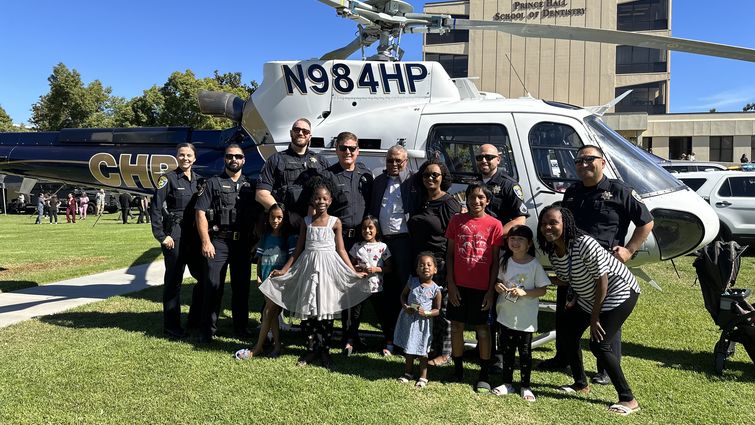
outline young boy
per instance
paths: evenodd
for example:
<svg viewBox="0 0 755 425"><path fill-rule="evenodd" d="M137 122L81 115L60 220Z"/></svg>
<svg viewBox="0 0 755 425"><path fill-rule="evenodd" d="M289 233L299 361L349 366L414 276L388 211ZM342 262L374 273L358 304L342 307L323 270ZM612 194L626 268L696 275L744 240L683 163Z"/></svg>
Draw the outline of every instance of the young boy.
<svg viewBox="0 0 755 425"><path fill-rule="evenodd" d="M495 285L498 272L498 257L503 235L503 229L500 221L486 214L485 210L493 194L484 184L471 184L466 191L468 213L456 214L451 220L446 231L447 243L447 282L449 302L446 316L451 321L452 355L455 369L454 376L457 381L463 380L463 364L462 360L464 346L463 333L465 324L473 325L476 331L480 356L480 374L476 387L477 392L489 391L488 372L491 355L491 336L487 321L490 309L495 303Z"/></svg>

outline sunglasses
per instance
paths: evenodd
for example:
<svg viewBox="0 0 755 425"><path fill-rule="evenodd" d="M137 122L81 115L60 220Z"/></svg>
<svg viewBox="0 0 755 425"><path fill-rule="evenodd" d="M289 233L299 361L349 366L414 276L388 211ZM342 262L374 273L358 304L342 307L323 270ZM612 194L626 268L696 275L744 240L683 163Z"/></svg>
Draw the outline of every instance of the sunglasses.
<svg viewBox="0 0 755 425"><path fill-rule="evenodd" d="M404 162L406 160L404 159L386 159L386 163L389 164L400 164Z"/></svg>
<svg viewBox="0 0 755 425"><path fill-rule="evenodd" d="M303 128L297 127L293 127L291 131L294 133L301 133L305 135L309 135L311 132L311 130Z"/></svg>
<svg viewBox="0 0 755 425"><path fill-rule="evenodd" d="M484 159L488 161L489 162L498 157L498 155L488 154L480 154L475 156L476 161L481 161Z"/></svg>
<svg viewBox="0 0 755 425"><path fill-rule="evenodd" d="M427 179L436 180L442 176L442 173L428 172L423 174L423 177Z"/></svg>
<svg viewBox="0 0 755 425"><path fill-rule="evenodd" d="M346 152L347 150L353 153L358 149L358 146L352 146L340 145L337 149L341 152Z"/></svg>
<svg viewBox="0 0 755 425"><path fill-rule="evenodd" d="M243 154L225 154L225 159L228 160L232 160L237 159L235 160L240 160L244 159L245 155Z"/></svg>
<svg viewBox="0 0 755 425"><path fill-rule="evenodd" d="M597 156L591 156L587 155L589 156L584 156L578 157L574 159L574 163L577 165L584 164L592 164L596 159L600 159L603 157Z"/></svg>

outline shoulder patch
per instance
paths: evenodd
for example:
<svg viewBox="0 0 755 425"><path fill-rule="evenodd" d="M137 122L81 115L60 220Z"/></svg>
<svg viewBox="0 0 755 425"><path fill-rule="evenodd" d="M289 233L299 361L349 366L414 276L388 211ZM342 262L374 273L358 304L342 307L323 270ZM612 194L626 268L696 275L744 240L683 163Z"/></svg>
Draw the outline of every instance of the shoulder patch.
<svg viewBox="0 0 755 425"><path fill-rule="evenodd" d="M157 185L157 189L161 189L165 187L167 185L168 181L168 179L166 175L162 175L158 180Z"/></svg>
<svg viewBox="0 0 755 425"><path fill-rule="evenodd" d="M513 187L514 194L522 201L524 201L524 196L523 191L520 185L519 184L515 184Z"/></svg>
<svg viewBox="0 0 755 425"><path fill-rule="evenodd" d="M643 200L638 193L634 190L632 190L631 193L632 197L639 202L644 204L644 202Z"/></svg>
<svg viewBox="0 0 755 425"><path fill-rule="evenodd" d="M207 184L206 182L202 182L204 183L200 184L198 189L197 196L200 197L202 196L205 191Z"/></svg>

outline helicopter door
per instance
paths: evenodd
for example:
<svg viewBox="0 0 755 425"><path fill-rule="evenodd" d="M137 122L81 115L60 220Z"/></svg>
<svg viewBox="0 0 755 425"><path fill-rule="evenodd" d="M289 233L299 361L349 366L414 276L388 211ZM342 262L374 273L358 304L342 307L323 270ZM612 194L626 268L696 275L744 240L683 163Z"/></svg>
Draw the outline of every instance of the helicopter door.
<svg viewBox="0 0 755 425"><path fill-rule="evenodd" d="M482 144L493 144L501 153L500 167L517 181L523 173L521 151L512 147L519 143L511 114L497 113L476 113L474 114L453 114L423 115L418 130L417 140L423 140L427 158L438 158L444 161L453 177L453 185L448 192L452 194L458 193L457 198L464 204L463 195L467 185L480 179L475 158ZM418 169L419 162L414 169Z"/></svg>
<svg viewBox="0 0 755 425"><path fill-rule="evenodd" d="M515 119L520 140L526 140L530 143L520 144L526 168L530 171L520 182L524 186L528 186L532 194L532 198L527 203L531 216L528 220L529 225L536 226L538 213L545 207L562 200L564 190L578 180L574 160L578 150L588 138L584 131L584 126L577 120L567 117L554 115L546 116L542 114L515 114Z"/></svg>

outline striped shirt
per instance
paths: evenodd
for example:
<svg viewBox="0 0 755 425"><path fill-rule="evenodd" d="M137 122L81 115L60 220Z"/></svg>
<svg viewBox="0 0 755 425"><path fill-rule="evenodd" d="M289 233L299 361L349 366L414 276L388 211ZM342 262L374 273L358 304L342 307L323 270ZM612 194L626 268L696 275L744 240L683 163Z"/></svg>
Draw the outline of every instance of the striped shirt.
<svg viewBox="0 0 755 425"><path fill-rule="evenodd" d="M585 235L579 237L575 240L566 256L560 257L553 254L548 257L558 277L569 284L578 296L577 303L585 311L591 314L595 300L596 280L600 277L607 274L608 278L607 292L601 310L603 312L612 310L629 298L631 290L640 294L640 288L635 278L628 268L605 249L592 237Z"/></svg>

